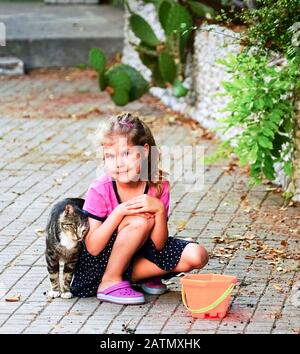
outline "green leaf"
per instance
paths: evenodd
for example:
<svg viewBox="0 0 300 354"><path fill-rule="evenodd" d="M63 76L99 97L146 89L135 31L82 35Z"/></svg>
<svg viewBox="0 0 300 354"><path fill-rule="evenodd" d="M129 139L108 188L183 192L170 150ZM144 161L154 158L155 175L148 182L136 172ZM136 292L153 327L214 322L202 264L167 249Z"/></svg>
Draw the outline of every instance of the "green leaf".
<svg viewBox="0 0 300 354"><path fill-rule="evenodd" d="M115 66L107 72L107 81L108 85L116 90L118 89L129 92L131 86L131 82L130 78L127 73L120 68L120 66Z"/></svg>
<svg viewBox="0 0 300 354"><path fill-rule="evenodd" d="M106 78L105 74L100 72L99 71L98 77L98 81L100 90L103 91L107 85Z"/></svg>
<svg viewBox="0 0 300 354"><path fill-rule="evenodd" d="M263 98L261 97L260 97L256 100L255 105L256 106L258 110L263 110L265 106L265 103Z"/></svg>
<svg viewBox="0 0 300 354"><path fill-rule="evenodd" d="M270 155L266 155L268 156L265 156L263 164L264 164L262 168L264 175L270 180L274 180L275 178L275 173L273 165L273 162Z"/></svg>
<svg viewBox="0 0 300 354"><path fill-rule="evenodd" d="M119 106L123 106L127 104L128 104L129 100L129 95L128 91L127 91L123 89L119 88L115 90L115 91L111 96L112 99L115 104Z"/></svg>
<svg viewBox="0 0 300 354"><path fill-rule="evenodd" d="M152 72L152 78L154 82L154 86L159 86L157 87L165 88L166 86L165 82L162 77L160 71L158 61L157 62L153 67Z"/></svg>
<svg viewBox="0 0 300 354"><path fill-rule="evenodd" d="M291 161L285 161L283 167L284 171L288 176L292 177L293 171L293 165Z"/></svg>
<svg viewBox="0 0 300 354"><path fill-rule="evenodd" d="M129 65L125 64L116 64L107 71L106 74L107 81L109 86L123 90L125 90L128 92L130 101L135 100L141 97L145 93L149 90L149 84L140 73L139 71Z"/></svg>
<svg viewBox="0 0 300 354"><path fill-rule="evenodd" d="M215 61L215 63L221 65L228 66L228 62L227 59L217 58Z"/></svg>
<svg viewBox="0 0 300 354"><path fill-rule="evenodd" d="M89 61L92 68L100 73L104 72L105 71L106 61L107 63L106 57L102 50L98 48L92 48L89 53Z"/></svg>
<svg viewBox="0 0 300 354"><path fill-rule="evenodd" d="M135 35L144 42L149 45L153 47L157 46L160 42L149 24L140 16L136 14L130 16L129 20L130 26Z"/></svg>
<svg viewBox="0 0 300 354"><path fill-rule="evenodd" d="M266 125L264 125L262 131L263 135L267 136L265 137L269 137L273 138L274 136L274 131L271 129Z"/></svg>
<svg viewBox="0 0 300 354"><path fill-rule="evenodd" d="M265 95L264 100L265 100L265 104L268 108L272 108L273 106L273 101L271 97L269 96L271 95Z"/></svg>
<svg viewBox="0 0 300 354"><path fill-rule="evenodd" d="M169 12L172 6L169 1L161 1L161 2L158 9L158 14L159 20L164 30L166 30L166 25L168 17Z"/></svg>
<svg viewBox="0 0 300 354"><path fill-rule="evenodd" d="M259 145L265 148L272 149L272 142L266 137L262 135L259 135L258 137L258 141Z"/></svg>
<svg viewBox="0 0 300 354"><path fill-rule="evenodd" d="M193 26L193 21L191 16L187 10L182 6L178 4L175 4L170 10L168 14L167 22L166 23L166 34L169 35L173 32L177 30L177 33L181 33L187 30L190 31Z"/></svg>
<svg viewBox="0 0 300 354"><path fill-rule="evenodd" d="M198 16L206 18L211 18L215 17L215 12L213 8L200 3L196 1L188 1L188 4L193 12Z"/></svg>
<svg viewBox="0 0 300 354"><path fill-rule="evenodd" d="M121 70L122 70L129 76L131 83L129 94L130 100L135 100L139 98L149 90L149 84L140 73L139 71L129 65L125 64L119 64Z"/></svg>
<svg viewBox="0 0 300 354"><path fill-rule="evenodd" d="M177 80L175 80L175 81L172 88L172 92L173 96L177 97L181 97L186 96L187 92L188 94L188 89L183 85L181 81Z"/></svg>
<svg viewBox="0 0 300 354"><path fill-rule="evenodd" d="M288 133L292 132L294 126L292 120L288 118L286 119L285 119L283 123L284 130L287 134Z"/></svg>
<svg viewBox="0 0 300 354"><path fill-rule="evenodd" d="M240 154L239 158L240 156L239 163L241 167L242 167L248 164L249 160L248 162L248 156L241 156Z"/></svg>
<svg viewBox="0 0 300 354"><path fill-rule="evenodd" d="M283 112L282 111L278 109L274 109L270 115L270 117L271 121L275 123L279 123L280 120L283 114Z"/></svg>
<svg viewBox="0 0 300 354"><path fill-rule="evenodd" d="M254 144L254 145L250 151L249 154L248 159L249 157L249 159L252 163L256 162L257 158L258 148L257 144Z"/></svg>
<svg viewBox="0 0 300 354"><path fill-rule="evenodd" d="M173 83L176 77L177 73L177 67L172 56L169 53L165 52L161 52L159 56L159 68L161 75L165 82Z"/></svg>

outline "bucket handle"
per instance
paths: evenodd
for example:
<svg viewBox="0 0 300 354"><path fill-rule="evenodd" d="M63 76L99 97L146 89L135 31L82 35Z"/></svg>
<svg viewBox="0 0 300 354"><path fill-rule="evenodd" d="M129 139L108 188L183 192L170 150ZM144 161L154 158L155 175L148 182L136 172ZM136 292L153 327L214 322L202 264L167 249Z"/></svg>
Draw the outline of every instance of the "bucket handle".
<svg viewBox="0 0 300 354"><path fill-rule="evenodd" d="M190 309L187 305L186 298L184 290L184 286L182 284L182 300L184 305L190 312L195 313L200 313L207 312L211 310L216 307L226 299L231 293L232 292L235 285L233 282L226 291L215 301L212 304L197 310L193 309Z"/></svg>

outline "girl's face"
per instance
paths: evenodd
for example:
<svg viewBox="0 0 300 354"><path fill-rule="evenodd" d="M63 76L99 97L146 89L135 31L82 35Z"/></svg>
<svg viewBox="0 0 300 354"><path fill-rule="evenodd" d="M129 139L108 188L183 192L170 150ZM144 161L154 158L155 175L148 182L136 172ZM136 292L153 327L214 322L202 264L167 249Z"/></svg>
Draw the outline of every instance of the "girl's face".
<svg viewBox="0 0 300 354"><path fill-rule="evenodd" d="M139 180L139 176L141 171L142 160L148 156L149 146L147 143L144 147L138 146L134 146L127 141L129 140L125 137L119 136L114 136L111 141L110 145L106 145L103 147L103 151L105 167L108 173L117 180L121 182L126 183L131 181L135 181Z"/></svg>

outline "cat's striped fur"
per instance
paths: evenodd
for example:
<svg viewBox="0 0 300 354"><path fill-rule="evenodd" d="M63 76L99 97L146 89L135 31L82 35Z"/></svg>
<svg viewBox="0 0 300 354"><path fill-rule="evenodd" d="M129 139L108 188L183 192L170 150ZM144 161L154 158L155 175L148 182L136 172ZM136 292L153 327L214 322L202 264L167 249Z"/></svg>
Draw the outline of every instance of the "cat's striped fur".
<svg viewBox="0 0 300 354"><path fill-rule="evenodd" d="M82 212L84 200L80 198L66 198L53 206L49 216L46 228L46 249L45 253L47 268L50 277L51 289L47 295L53 298L58 297L68 298L72 297L70 290L70 286L75 268L82 245L82 241L88 232L89 226L87 217ZM62 285L60 285L59 273L60 261L64 261Z"/></svg>

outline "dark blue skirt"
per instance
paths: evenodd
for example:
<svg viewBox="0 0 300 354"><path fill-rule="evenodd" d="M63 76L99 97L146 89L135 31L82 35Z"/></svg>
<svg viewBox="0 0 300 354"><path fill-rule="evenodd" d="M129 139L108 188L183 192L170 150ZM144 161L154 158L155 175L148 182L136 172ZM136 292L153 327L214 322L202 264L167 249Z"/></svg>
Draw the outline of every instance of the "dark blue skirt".
<svg viewBox="0 0 300 354"><path fill-rule="evenodd" d="M93 256L87 251L85 245L80 254L78 262L76 266L71 286L71 292L74 296L81 297L85 297L96 296L97 290L105 271L112 248L117 235L116 230L107 245L99 255ZM134 261L136 257L141 256L156 264L160 268L164 270L171 271L175 268L179 261L185 246L190 243L199 243L195 241L184 240L169 236L163 249L159 251L155 248L154 244L150 238L148 238L144 245L138 250L123 274L123 280L127 280L131 281ZM176 272L170 272L160 277L163 279L169 279L180 273Z"/></svg>

